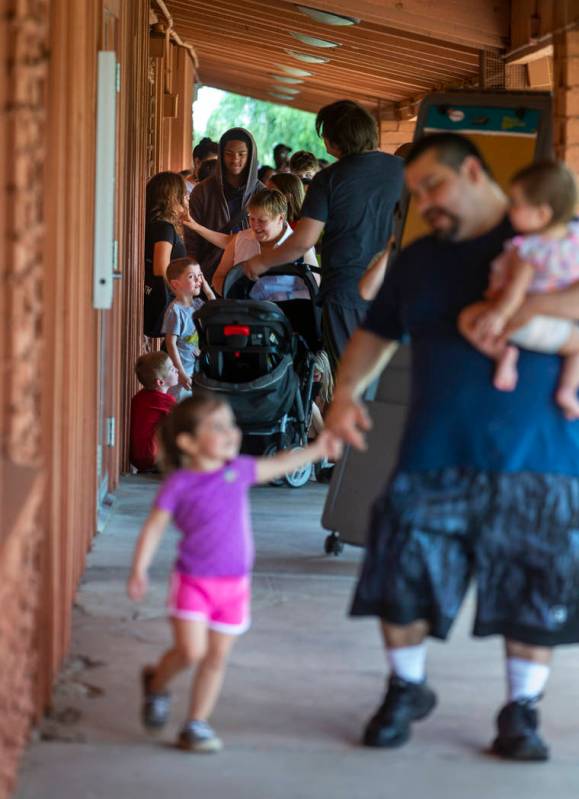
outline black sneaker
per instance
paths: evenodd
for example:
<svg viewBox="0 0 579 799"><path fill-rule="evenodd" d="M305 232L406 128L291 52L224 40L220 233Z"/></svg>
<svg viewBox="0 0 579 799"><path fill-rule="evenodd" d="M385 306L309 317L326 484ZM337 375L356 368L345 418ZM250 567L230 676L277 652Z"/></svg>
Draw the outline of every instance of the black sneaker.
<svg viewBox="0 0 579 799"><path fill-rule="evenodd" d="M387 693L381 706L367 724L363 737L363 745L371 747L379 747L392 748L403 745L410 738L411 723L426 718L436 705L437 700L436 695L425 682L419 683L408 682L393 674L389 680Z"/></svg>
<svg viewBox="0 0 579 799"><path fill-rule="evenodd" d="M493 753L507 759L522 761L546 761L549 757L549 749L538 733L539 717L536 705L540 697L527 699L510 702L502 708L497 717L498 734L491 747Z"/></svg>
<svg viewBox="0 0 579 799"><path fill-rule="evenodd" d="M169 693L156 693L152 692L150 687L155 673L154 667L148 666L143 669L142 674L143 701L142 712L142 721L144 726L149 730L156 731L162 729L168 721L170 706L170 697Z"/></svg>
<svg viewBox="0 0 579 799"><path fill-rule="evenodd" d="M222 742L208 723L204 721L193 720L186 723L179 735L177 742L177 747L185 751L204 753L214 753L220 751L223 747Z"/></svg>

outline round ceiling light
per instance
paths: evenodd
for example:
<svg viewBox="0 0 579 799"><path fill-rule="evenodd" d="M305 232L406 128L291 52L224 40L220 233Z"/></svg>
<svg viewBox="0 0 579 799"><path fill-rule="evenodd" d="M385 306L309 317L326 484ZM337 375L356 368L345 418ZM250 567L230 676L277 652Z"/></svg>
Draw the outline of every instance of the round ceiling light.
<svg viewBox="0 0 579 799"><path fill-rule="evenodd" d="M279 85L281 86L276 86L272 87L275 92L291 95L296 95L300 93L299 89L283 85Z"/></svg>
<svg viewBox="0 0 579 799"><path fill-rule="evenodd" d="M314 47L323 48L333 48L341 46L339 43L333 41L322 39L297 32L290 31L291 36L304 44Z"/></svg>
<svg viewBox="0 0 579 799"><path fill-rule="evenodd" d="M297 78L284 75L272 75L273 79L281 83L288 84L300 84L305 81L301 78Z"/></svg>
<svg viewBox="0 0 579 799"><path fill-rule="evenodd" d="M335 26L348 26L360 24L360 19L355 17L345 16L312 8L306 6L298 5L297 7L299 11L314 20L323 24Z"/></svg>
<svg viewBox="0 0 579 799"><path fill-rule="evenodd" d="M274 65L281 70L292 76L299 77L310 77L313 73L309 72L309 71L293 67L280 64Z"/></svg>
<svg viewBox="0 0 579 799"><path fill-rule="evenodd" d="M286 49L285 52L292 57L299 61L310 64L324 64L330 62L330 58L301 52L289 49Z"/></svg>

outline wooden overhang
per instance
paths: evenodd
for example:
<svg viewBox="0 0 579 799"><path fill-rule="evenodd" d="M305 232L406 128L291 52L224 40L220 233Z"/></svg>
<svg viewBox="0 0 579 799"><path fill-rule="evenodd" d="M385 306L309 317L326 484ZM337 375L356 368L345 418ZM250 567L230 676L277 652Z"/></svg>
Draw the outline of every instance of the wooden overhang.
<svg viewBox="0 0 579 799"><path fill-rule="evenodd" d="M259 0L167 0L166 4L173 18L175 29L182 38L193 44L199 59L199 79L203 84L229 91L314 112L327 103L346 97L356 100L375 112L422 96L432 90L477 82L482 52L500 53L507 46L509 29L509 3L502 0L343 0L307 0L303 5L336 14L359 18L360 23L343 28L321 23L299 11L299 3ZM336 42L338 47L324 49L301 43L292 36L293 32ZM311 76L299 76L304 83L287 83L277 81L274 76L293 77L282 70L284 66L309 71ZM297 61L288 50L330 59L326 64L310 64ZM270 95L284 87L298 91L287 101Z"/></svg>

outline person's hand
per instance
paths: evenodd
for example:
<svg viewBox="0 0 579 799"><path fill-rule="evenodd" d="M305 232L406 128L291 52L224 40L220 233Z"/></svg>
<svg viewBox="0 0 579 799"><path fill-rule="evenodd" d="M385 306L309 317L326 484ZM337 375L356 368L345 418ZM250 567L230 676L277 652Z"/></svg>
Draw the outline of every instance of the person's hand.
<svg viewBox="0 0 579 799"><path fill-rule="evenodd" d="M181 224L193 230L197 229L198 223L191 217L189 209L185 206L183 206L183 211L180 220Z"/></svg>
<svg viewBox="0 0 579 799"><path fill-rule="evenodd" d="M202 290L208 300L213 300L216 298L213 290L204 275L202 278Z"/></svg>
<svg viewBox="0 0 579 799"><path fill-rule="evenodd" d="M255 280L268 269L263 262L262 258L259 256L255 256L248 260L243 264L244 273L249 279Z"/></svg>
<svg viewBox="0 0 579 799"><path fill-rule="evenodd" d="M130 576L127 583L127 593L131 600L138 602L143 599L148 590L148 578L146 573L142 574L138 572L133 571Z"/></svg>
<svg viewBox="0 0 579 799"><path fill-rule="evenodd" d="M337 461L341 456L343 448L342 441L334 435L331 431L324 429L316 438L310 446L312 458L316 460L321 460L326 459L333 462Z"/></svg>
<svg viewBox="0 0 579 799"><path fill-rule="evenodd" d="M335 394L334 398L324 419L326 430L344 443L350 444L358 450L367 450L365 433L371 429L372 423L366 409L362 403L350 397Z"/></svg>
<svg viewBox="0 0 579 799"><path fill-rule="evenodd" d="M186 390L190 391L192 387L191 377L183 372L179 372L179 385L186 389Z"/></svg>
<svg viewBox="0 0 579 799"><path fill-rule="evenodd" d="M473 336L477 341L485 342L491 339L495 339L502 334L506 326L507 320L501 313L491 306L477 317L473 326Z"/></svg>

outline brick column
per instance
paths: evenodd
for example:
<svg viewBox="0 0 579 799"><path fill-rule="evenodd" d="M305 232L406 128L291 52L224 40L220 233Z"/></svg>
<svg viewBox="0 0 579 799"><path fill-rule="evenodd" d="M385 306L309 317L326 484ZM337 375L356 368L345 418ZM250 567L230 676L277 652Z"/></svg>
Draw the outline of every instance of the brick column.
<svg viewBox="0 0 579 799"><path fill-rule="evenodd" d="M556 156L566 162L570 168L579 174L579 30L573 30L555 36L554 41L554 118L553 123L554 147Z"/></svg>
<svg viewBox="0 0 579 799"><path fill-rule="evenodd" d="M392 154L402 144L412 141L416 124L416 121L396 120L382 120L379 125L379 147L384 152Z"/></svg>

